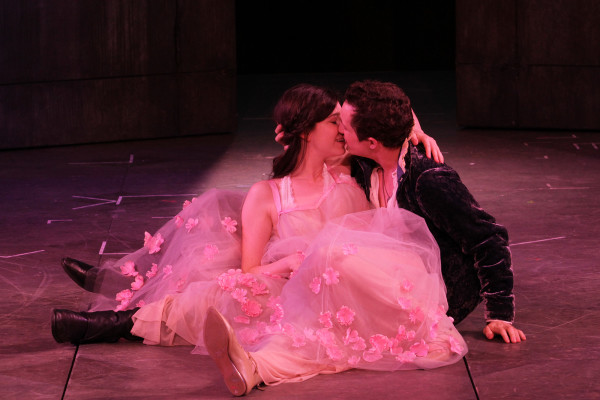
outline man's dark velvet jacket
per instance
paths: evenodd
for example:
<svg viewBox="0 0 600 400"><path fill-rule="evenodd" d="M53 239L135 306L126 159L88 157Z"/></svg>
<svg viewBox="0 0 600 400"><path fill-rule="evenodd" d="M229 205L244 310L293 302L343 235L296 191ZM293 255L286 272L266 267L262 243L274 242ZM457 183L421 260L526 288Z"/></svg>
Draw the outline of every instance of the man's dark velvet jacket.
<svg viewBox="0 0 600 400"><path fill-rule="evenodd" d="M511 266L511 255L508 245L508 234L504 227L496 223L494 218L482 209L462 182L456 171L444 164L440 164L426 157L423 148L410 145L405 158L406 164L405 173L399 177L397 196L398 205L424 218L439 246L441 254L442 274L446 284L449 307L448 315L454 318L455 323L461 322L483 299L485 307L485 316L487 320L496 319L512 322L514 318L513 273ZM360 157L352 157L352 174L364 190L369 199L371 173L377 165L373 160Z"/></svg>

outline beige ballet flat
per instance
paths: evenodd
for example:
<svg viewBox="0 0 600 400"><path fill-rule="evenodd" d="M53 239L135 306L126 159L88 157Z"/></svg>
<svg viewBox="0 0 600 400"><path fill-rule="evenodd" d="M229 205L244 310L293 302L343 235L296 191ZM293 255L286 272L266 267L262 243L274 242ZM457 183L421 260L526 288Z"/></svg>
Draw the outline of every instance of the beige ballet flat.
<svg viewBox="0 0 600 400"><path fill-rule="evenodd" d="M241 396L249 393L258 384L262 381L257 372L256 364L249 354L243 348L238 341L232 328L227 321L213 306L208 309L204 325L204 340L205 346L209 354L216 364L223 376L226 384L231 393L236 396Z"/></svg>

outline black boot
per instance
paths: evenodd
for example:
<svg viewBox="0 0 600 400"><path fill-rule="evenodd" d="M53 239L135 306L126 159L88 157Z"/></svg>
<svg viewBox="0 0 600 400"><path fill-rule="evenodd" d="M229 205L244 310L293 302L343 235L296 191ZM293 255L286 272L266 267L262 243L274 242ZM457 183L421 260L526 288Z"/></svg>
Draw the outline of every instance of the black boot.
<svg viewBox="0 0 600 400"><path fill-rule="evenodd" d="M115 342L122 338L134 341L141 341L143 339L129 333L133 326L133 322L132 317L139 308L118 312L110 311L88 312L78 312L62 309L54 309L51 324L53 337L58 343L69 342L76 345L83 344L105 342Z"/></svg>
<svg viewBox="0 0 600 400"><path fill-rule="evenodd" d="M92 292L94 288L95 279L96 275L96 270L94 266L85 263L71 258L66 257L62 259L62 266L64 270L67 274L77 285L86 290Z"/></svg>

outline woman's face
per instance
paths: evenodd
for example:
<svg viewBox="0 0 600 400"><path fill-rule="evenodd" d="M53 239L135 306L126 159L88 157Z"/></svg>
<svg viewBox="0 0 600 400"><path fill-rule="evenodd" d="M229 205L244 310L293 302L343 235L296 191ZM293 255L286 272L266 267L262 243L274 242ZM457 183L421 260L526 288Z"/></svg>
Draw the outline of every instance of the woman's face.
<svg viewBox="0 0 600 400"><path fill-rule="evenodd" d="M339 132L338 127L341 107L339 103L337 103L336 107L329 116L322 121L317 123L314 128L309 134L307 138L308 144L307 150L316 152L319 155L325 159L342 155L345 151L345 144L343 136Z"/></svg>

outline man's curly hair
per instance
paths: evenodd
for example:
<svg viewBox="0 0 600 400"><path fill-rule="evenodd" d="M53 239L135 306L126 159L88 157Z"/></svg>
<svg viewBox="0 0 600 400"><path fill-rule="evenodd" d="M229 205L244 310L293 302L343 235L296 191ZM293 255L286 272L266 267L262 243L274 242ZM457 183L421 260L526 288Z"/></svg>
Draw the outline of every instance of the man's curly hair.
<svg viewBox="0 0 600 400"><path fill-rule="evenodd" d="M400 148L409 135L414 124L410 100L401 88L392 83L367 80L351 84L345 94L345 101L354 107L355 113L352 119L352 126L356 132L358 139L362 141L372 137L388 148Z"/></svg>

